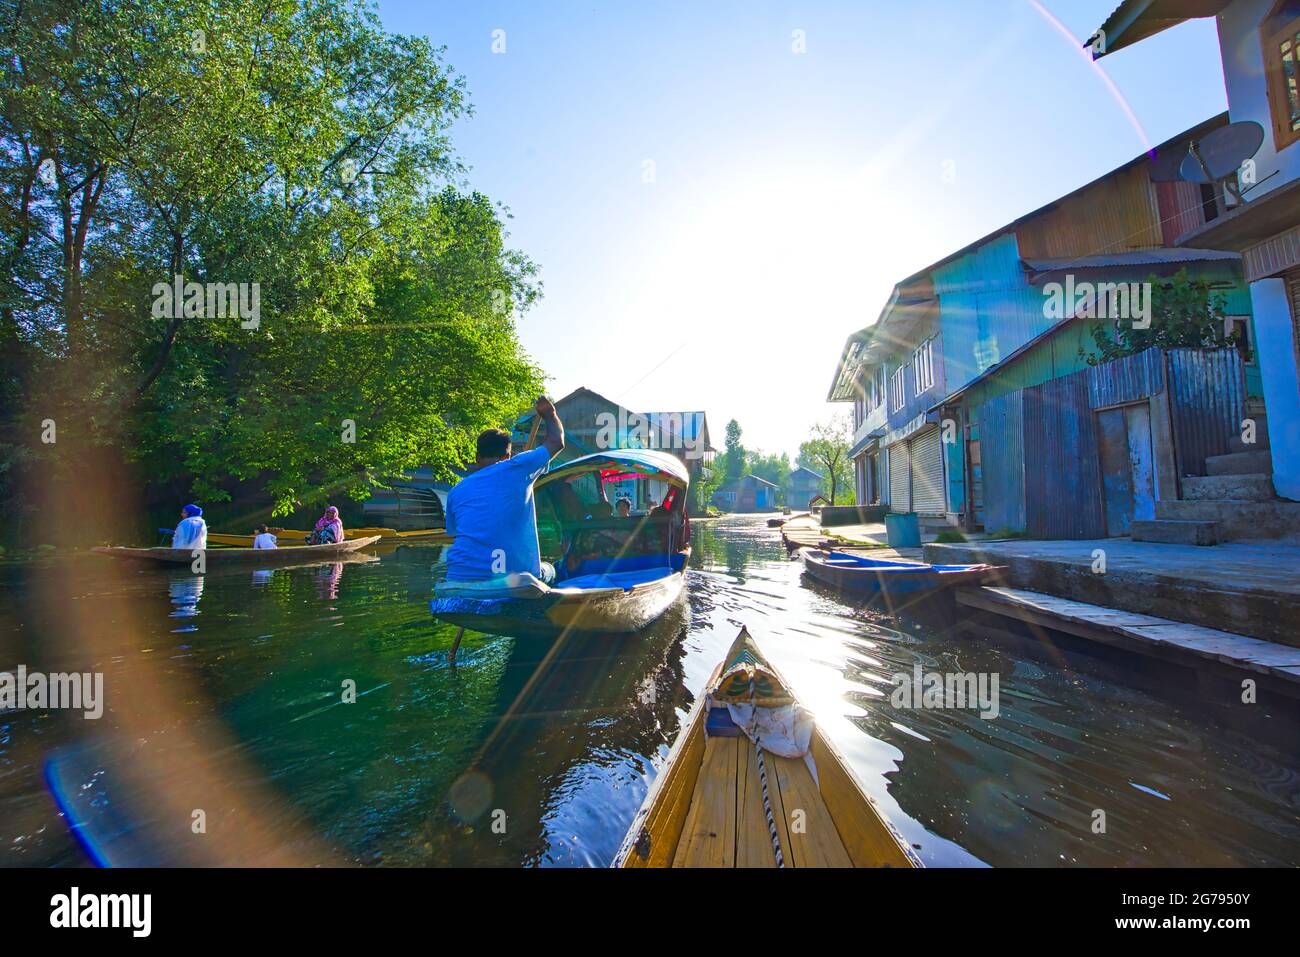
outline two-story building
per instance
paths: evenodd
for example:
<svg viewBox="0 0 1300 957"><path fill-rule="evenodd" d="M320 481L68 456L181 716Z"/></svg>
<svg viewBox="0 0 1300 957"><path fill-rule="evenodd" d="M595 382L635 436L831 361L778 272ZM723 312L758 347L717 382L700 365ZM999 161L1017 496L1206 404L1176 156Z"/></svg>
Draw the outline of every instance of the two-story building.
<svg viewBox="0 0 1300 957"><path fill-rule="evenodd" d="M1175 240L1178 246L1233 250L1242 254L1244 276L1249 285L1267 418L1268 465L1276 492L1287 499L1300 499L1300 262L1300 3L1295 0L1198 0L1176 3L1153 0L1124 0L1088 42L1095 58L1112 55L1139 41L1192 18L1216 17L1231 122L1258 124L1264 131L1263 145L1252 155L1243 159L1234 179L1240 198L1224 215L1202 224L1186 223Z"/></svg>
<svg viewBox="0 0 1300 957"><path fill-rule="evenodd" d="M784 503L789 508L807 508L814 497L821 493L824 478L822 474L803 466L799 466L789 472L784 485Z"/></svg>
<svg viewBox="0 0 1300 957"><path fill-rule="evenodd" d="M1177 169L1191 142L1228 123L1226 115L1213 118L1069 194L1002 227L896 284L876 323L848 337L827 398L854 404L855 433L851 450L859 501L966 527L1016 530L1057 538L1126 533L1134 520L1153 520L1157 497L1176 498L1183 469L1203 476L1206 458L1225 451L1251 396L1261 392L1249 295L1236 252L1174 245L1178 235L1224 216L1227 202L1221 187L1180 181ZM1092 366L1092 330L1112 291L1149 289L1184 269L1191 278L1206 281L1225 305L1225 332L1238 332L1243 349ZM1180 458L1169 402L1170 384L1208 375L1228 395L1204 430L1213 440L1185 446ZM1055 392L1044 395L1044 384L1070 377L1067 416ZM1131 448L1132 456L1111 454L1121 444ZM1121 410L1146 402L1147 412ZM1108 380L1122 372L1129 377L1117 384ZM1118 427L1108 412L1121 408Z"/></svg>

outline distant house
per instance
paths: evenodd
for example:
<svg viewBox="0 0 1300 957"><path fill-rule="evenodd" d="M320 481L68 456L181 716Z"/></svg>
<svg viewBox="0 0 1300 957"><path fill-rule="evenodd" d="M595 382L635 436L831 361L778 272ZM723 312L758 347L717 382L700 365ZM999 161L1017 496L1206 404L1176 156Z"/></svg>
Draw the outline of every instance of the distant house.
<svg viewBox="0 0 1300 957"><path fill-rule="evenodd" d="M620 448L647 448L665 451L679 458L685 465L695 489L710 477L716 450L711 446L706 415L702 412L634 412L584 386L556 401L555 406L565 429L566 446L557 459L563 462L597 452ZM631 479L606 486L606 495L611 503L626 497L635 510L663 502L667 489L664 483L649 479ZM535 413L529 411L515 423L512 439L516 454L527 444ZM539 443L546 437L543 422L535 441ZM693 494L690 502L698 502Z"/></svg>
<svg viewBox="0 0 1300 957"><path fill-rule="evenodd" d="M785 504L792 508L806 508L813 497L820 493L823 479L822 475L810 469L801 466L790 472L785 482Z"/></svg>
<svg viewBox="0 0 1300 957"><path fill-rule="evenodd" d="M751 474L723 484L713 495L712 504L721 510L732 512L751 512L771 510L777 508L777 494L779 487L771 482Z"/></svg>

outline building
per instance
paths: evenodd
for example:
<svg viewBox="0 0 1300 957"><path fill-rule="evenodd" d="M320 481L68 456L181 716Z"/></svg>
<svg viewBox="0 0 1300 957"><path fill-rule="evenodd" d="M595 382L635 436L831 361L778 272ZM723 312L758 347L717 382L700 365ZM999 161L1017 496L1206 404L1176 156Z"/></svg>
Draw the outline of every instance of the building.
<svg viewBox="0 0 1300 957"><path fill-rule="evenodd" d="M1300 499L1300 325L1300 94L1296 74L1300 67L1300 4L1290 0L1199 0L1175 5L1144 0L1124 0L1089 41L1095 59L1108 56L1190 18L1216 16L1231 122L1259 124L1265 136L1255 155L1243 159L1231 180L1240 198L1223 215L1205 223L1185 223L1174 241L1178 247L1216 248L1240 252L1252 304L1264 399L1268 414L1261 446L1270 449L1267 465L1276 493L1290 500Z"/></svg>
<svg viewBox="0 0 1300 957"><path fill-rule="evenodd" d="M821 493L823 478L821 474L805 467L801 466L788 473L784 488L785 497L784 502L786 506L793 508L807 508L814 497Z"/></svg>
<svg viewBox="0 0 1300 957"><path fill-rule="evenodd" d="M777 506L777 495L779 488L776 484L752 474L748 474L739 479L724 483L712 496L712 505L721 510L731 512L753 512L774 510Z"/></svg>
<svg viewBox="0 0 1300 957"><path fill-rule="evenodd" d="M376 488L361 507L367 524L403 531L445 527L445 508L451 484L435 480L431 468L421 467L407 472L384 488Z"/></svg>
<svg viewBox="0 0 1300 957"><path fill-rule="evenodd" d="M705 412L634 412L588 388L580 387L554 403L565 429L566 446L557 459L563 462L600 451L618 448L654 448L676 455L686 466L692 482L691 511L699 511L698 490L711 476L716 451L711 445ZM612 504L621 498L627 498L635 510L661 503L666 492L664 483L649 479L632 479L607 485L606 496ZM535 415L531 410L516 421L512 438L516 454L527 444ZM542 422L536 442L544 440L546 425Z"/></svg>
<svg viewBox="0 0 1300 957"><path fill-rule="evenodd" d="M1248 364L1234 348L1208 357L1176 355L1091 366L1093 326L1139 306L1151 276L1161 283L1179 271L1208 282L1225 304L1225 328L1254 346L1252 299L1236 252L1175 245L1183 230L1200 228L1226 215L1228 198L1219 184L1196 185L1173 178L1191 143L1228 124L1221 114L1038 210L1031 212L896 284L876 323L847 338L828 399L853 403L855 432L850 453L859 503L919 514L931 523L1028 532L1043 537L1088 537L1128 531L1134 521L1155 520L1155 500L1180 494L1182 470L1204 476L1207 458L1227 453L1251 397L1260 399L1261 377L1255 351ZM1177 459L1169 457L1178 427L1191 434L1199 423L1205 433ZM1228 396L1205 418L1194 401L1217 389ZM1146 402L1155 412L1120 412L1120 425L1102 401L1110 396L1115 408ZM1187 407L1172 410L1168 394L1183 382ZM1150 374L1139 381L1112 382L1121 371ZM1212 391L1204 386L1204 376L1215 377ZM1114 454L1125 443L1133 456Z"/></svg>

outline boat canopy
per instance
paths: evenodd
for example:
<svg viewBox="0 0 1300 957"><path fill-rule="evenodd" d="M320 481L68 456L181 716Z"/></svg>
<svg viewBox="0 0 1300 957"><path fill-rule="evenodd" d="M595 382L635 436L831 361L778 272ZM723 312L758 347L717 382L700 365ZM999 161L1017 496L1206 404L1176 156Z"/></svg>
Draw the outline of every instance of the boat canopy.
<svg viewBox="0 0 1300 957"><path fill-rule="evenodd" d="M689 474L684 464L675 456L661 451L645 449L619 449L587 455L554 467L535 482L537 489L555 482L569 481L581 475L598 474L601 482L620 481L630 478L647 478L665 482L671 485L685 488L689 486Z"/></svg>

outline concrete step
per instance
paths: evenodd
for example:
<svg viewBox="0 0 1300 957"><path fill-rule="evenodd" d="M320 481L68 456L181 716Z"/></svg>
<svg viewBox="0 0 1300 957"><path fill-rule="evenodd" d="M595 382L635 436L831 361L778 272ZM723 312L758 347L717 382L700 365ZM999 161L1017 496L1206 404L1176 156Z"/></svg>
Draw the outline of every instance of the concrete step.
<svg viewBox="0 0 1300 957"><path fill-rule="evenodd" d="M1272 460L1270 451L1249 451L1206 457L1206 468L1209 476L1242 475L1272 475Z"/></svg>
<svg viewBox="0 0 1300 957"><path fill-rule="evenodd" d="M1136 541L1205 546L1211 546L1218 543L1218 524L1213 521L1158 520L1134 520L1131 527L1131 539Z"/></svg>
<svg viewBox="0 0 1300 957"><path fill-rule="evenodd" d="M1300 541L1300 503L1278 500L1264 502L1248 501L1183 501L1156 501L1155 506L1156 518L1162 520L1185 521L1207 521L1217 523L1219 541L1282 540Z"/></svg>
<svg viewBox="0 0 1300 957"><path fill-rule="evenodd" d="M1190 501L1244 501L1267 502L1277 498L1270 474L1229 474L1227 475L1191 476L1182 479L1182 499Z"/></svg>

